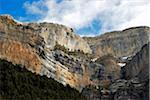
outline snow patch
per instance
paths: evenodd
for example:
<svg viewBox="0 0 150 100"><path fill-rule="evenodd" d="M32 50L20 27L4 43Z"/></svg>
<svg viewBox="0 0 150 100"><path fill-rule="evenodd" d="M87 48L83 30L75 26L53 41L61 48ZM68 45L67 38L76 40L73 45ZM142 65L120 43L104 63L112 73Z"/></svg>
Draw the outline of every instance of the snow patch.
<svg viewBox="0 0 150 100"><path fill-rule="evenodd" d="M129 57L127 56L121 58L124 60L125 60Z"/></svg>
<svg viewBox="0 0 150 100"><path fill-rule="evenodd" d="M123 67L127 64L125 63L119 63L117 64L121 67Z"/></svg>
<svg viewBox="0 0 150 100"><path fill-rule="evenodd" d="M98 58L94 58L90 60L93 61L91 62L95 62Z"/></svg>

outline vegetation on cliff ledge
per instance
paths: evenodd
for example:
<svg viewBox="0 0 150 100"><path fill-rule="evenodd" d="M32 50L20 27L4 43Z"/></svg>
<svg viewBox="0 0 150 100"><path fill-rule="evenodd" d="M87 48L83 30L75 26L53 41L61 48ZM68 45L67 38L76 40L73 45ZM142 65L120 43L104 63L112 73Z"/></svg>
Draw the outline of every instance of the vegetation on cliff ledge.
<svg viewBox="0 0 150 100"><path fill-rule="evenodd" d="M75 100L84 100L85 98L76 90L67 85L66 87L52 79L45 76L43 76L37 75L23 68L22 69L20 65L14 65L10 62L8 62L4 60L0 60L0 99L3 100L50 100L55 99Z"/></svg>
<svg viewBox="0 0 150 100"><path fill-rule="evenodd" d="M72 51L67 48L66 47L61 45L56 42L56 44L54 48L54 50L60 50L69 55L71 55L77 57L90 58L92 58L92 54L86 53L85 53L81 50L76 50Z"/></svg>

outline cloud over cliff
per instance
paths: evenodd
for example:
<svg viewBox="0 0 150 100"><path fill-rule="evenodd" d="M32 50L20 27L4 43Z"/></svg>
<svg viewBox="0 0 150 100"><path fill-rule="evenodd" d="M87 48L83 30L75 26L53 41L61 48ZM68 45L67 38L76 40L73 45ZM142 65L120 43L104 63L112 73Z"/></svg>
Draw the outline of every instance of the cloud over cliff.
<svg viewBox="0 0 150 100"><path fill-rule="evenodd" d="M78 30L81 29L88 27L92 27L92 24L94 20L95 20L100 23L100 27L99 25L97 25L95 30L100 33L103 32L115 30L120 30L128 27L146 25L146 26L150 26L150 8L149 10L150 5L150 1L148 0L99 0L42 0L38 1L30 2L26 2L25 1L24 6L26 9L28 14L39 15L42 17L38 20L41 22L53 22L63 24L74 28Z"/></svg>

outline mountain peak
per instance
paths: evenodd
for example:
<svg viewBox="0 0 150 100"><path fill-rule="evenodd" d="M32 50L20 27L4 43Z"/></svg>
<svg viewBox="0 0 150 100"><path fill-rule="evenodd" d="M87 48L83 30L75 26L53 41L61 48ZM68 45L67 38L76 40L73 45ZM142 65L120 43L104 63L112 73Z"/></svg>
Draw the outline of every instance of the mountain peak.
<svg viewBox="0 0 150 100"><path fill-rule="evenodd" d="M96 87L96 91L98 91L98 95L102 94L101 98L106 96L113 96L107 94L116 93L111 90L109 90L109 86L118 84L116 88L119 88L118 85L121 81L126 87L126 83L131 81L125 80L120 80L121 74L120 72L122 67L129 68L125 66L128 65L131 69L137 68L135 74L133 75L127 70L128 76L134 76L141 72L142 68L140 63L138 67L135 66L131 68L132 64L127 64L133 57L133 63L136 59L138 62L138 58L143 59L141 55L145 55L148 53L143 53L138 56L138 54L143 46L149 42L150 28L145 26L139 27L134 27L126 29L122 31L117 31L109 32L97 37L86 37L82 38L74 33L72 28L66 27L67 26L51 23L32 23L20 24L14 20L11 16L7 15L2 15L0 18L0 59L4 59L13 63L14 64L18 64L23 66L30 71L37 73L35 74L45 75L49 78L52 78L58 82L62 83L63 85L67 85L67 84L81 92L83 88L89 86L93 90L92 86ZM91 92L89 96L95 94ZM84 94L88 93L89 88ZM136 57L133 56L137 53ZM141 75L145 72L144 70ZM132 98L132 94L130 94ZM114 88L114 86L111 87Z"/></svg>

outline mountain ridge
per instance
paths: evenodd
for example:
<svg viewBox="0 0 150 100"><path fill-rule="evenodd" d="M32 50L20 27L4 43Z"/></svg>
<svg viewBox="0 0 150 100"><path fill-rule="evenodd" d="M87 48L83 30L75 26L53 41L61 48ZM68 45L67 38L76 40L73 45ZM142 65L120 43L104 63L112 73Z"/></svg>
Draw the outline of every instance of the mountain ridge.
<svg viewBox="0 0 150 100"><path fill-rule="evenodd" d="M140 50L140 49L143 45L148 43L150 35L150 28L147 26L143 26L139 27L136 27L128 28L124 30L120 31L115 31L106 33L96 37L84 37L84 38L88 43L90 46L92 50L96 57L97 55L99 56L104 55L109 53L115 56L119 57L124 56L128 56L134 54ZM128 49L130 48L131 50Z"/></svg>
<svg viewBox="0 0 150 100"><path fill-rule="evenodd" d="M150 32L150 28L145 26L141 27L129 28L122 31L116 31L107 33L101 36L95 37L89 37L91 38L86 37L82 38L74 34L73 29L57 24L41 23L35 24L37 23L18 23L14 21L12 17L8 16L0 16L0 58L11 62L14 64L19 64L26 67L29 70L36 73L36 74L45 75L49 78L52 78L58 82L62 83L63 85L67 85L67 84L81 92L84 88L88 86L101 87L107 90L112 84L112 83L121 78L121 73L122 67L126 69L126 64L128 65L129 60L132 60L136 54L136 53L140 51L144 44L147 44L149 41ZM136 70L141 70L139 66ZM103 91L107 93L109 91ZM144 55L143 53L140 55ZM125 71L129 72L128 70Z"/></svg>

